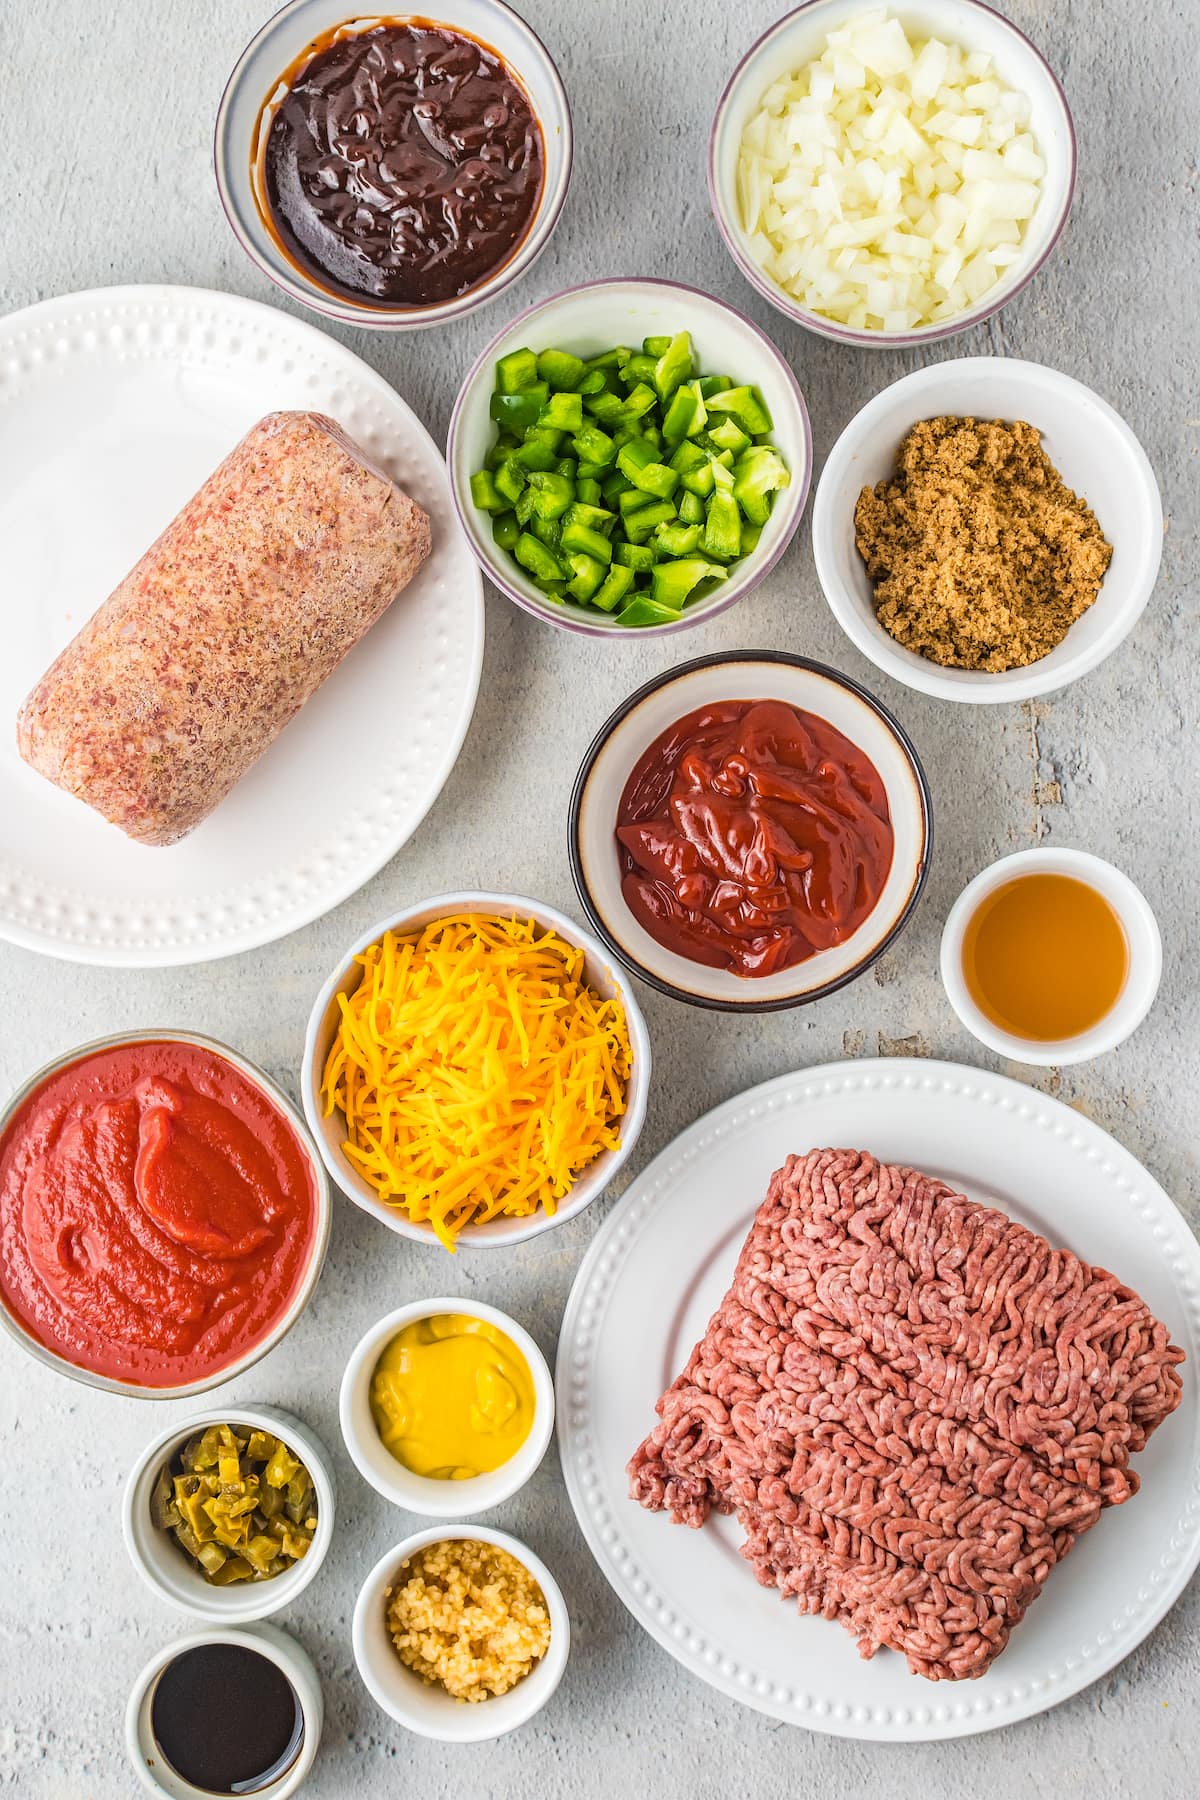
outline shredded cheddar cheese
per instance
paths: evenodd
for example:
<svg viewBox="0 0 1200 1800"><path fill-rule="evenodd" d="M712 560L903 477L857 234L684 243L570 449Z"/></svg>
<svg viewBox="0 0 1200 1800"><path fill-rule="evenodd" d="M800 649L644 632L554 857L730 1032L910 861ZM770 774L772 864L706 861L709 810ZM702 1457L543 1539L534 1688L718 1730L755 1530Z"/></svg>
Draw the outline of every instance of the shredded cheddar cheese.
<svg viewBox="0 0 1200 1800"><path fill-rule="evenodd" d="M468 1223L554 1211L583 1169L620 1142L618 1122L625 1110L632 1055L621 1001L601 998L586 982L584 953L531 920L459 915L441 919L402 937L389 932L357 959L363 974L353 994L339 996L341 1019L323 1071L325 1116L340 1110L346 1124L345 1154L383 1201L431 1227L451 1252L458 1232Z"/></svg>

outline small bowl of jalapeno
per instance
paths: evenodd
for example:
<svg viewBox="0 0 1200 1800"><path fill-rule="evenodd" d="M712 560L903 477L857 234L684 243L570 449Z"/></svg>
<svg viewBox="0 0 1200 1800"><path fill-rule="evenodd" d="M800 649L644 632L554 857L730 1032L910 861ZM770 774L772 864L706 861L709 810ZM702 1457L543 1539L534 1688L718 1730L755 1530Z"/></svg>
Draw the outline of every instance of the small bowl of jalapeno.
<svg viewBox="0 0 1200 1800"><path fill-rule="evenodd" d="M524 312L484 349L461 389L450 423L447 452L454 501L474 554L490 580L517 605L554 624L591 635L662 634L687 628L734 604L769 574L787 548L803 514L811 476L812 446L807 409L795 375L775 345L748 319L720 300L678 283L615 278L568 290Z"/></svg>
<svg viewBox="0 0 1200 1800"><path fill-rule="evenodd" d="M316 1436L289 1412L262 1404L201 1413L169 1428L151 1442L132 1471L125 1493L123 1522L126 1547L136 1568L157 1595L180 1610L225 1624L244 1623L265 1617L291 1602L314 1579L328 1550L334 1527L335 1483L329 1456Z"/></svg>

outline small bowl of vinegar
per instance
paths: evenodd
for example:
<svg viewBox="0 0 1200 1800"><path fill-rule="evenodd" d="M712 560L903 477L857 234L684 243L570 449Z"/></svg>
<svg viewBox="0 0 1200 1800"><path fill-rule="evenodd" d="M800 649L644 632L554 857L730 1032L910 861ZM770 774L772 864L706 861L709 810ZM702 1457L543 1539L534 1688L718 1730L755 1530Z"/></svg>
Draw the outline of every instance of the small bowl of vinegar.
<svg viewBox="0 0 1200 1800"><path fill-rule="evenodd" d="M1089 852L1046 846L1006 856L985 869L968 884L948 914L941 941L940 970L947 997L960 1020L986 1047L1015 1060L1042 1067L1082 1063L1117 1047L1142 1023L1156 998L1162 967L1161 938L1155 917L1143 894L1120 869Z"/></svg>

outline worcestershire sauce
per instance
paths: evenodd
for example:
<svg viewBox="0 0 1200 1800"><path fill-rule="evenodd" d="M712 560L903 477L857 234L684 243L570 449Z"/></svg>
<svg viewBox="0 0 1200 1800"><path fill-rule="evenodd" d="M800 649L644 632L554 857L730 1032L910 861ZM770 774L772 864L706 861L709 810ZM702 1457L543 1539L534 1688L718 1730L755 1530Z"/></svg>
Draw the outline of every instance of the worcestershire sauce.
<svg viewBox="0 0 1200 1800"><path fill-rule="evenodd" d="M303 1714L293 1687L278 1666L264 1655L232 1644L211 1644L185 1651L166 1666L157 1683L151 1706L151 1725L159 1750L174 1771L193 1786L216 1795L254 1794L293 1764L303 1740Z"/></svg>
<svg viewBox="0 0 1200 1800"><path fill-rule="evenodd" d="M429 21L407 18L346 35L344 25L315 40L281 79L287 90L274 113L263 147L260 177L270 223L289 258L328 289L351 300L408 307L444 303L480 284L512 257L532 222L543 186L544 152L540 127L522 87L500 58L483 43Z"/></svg>

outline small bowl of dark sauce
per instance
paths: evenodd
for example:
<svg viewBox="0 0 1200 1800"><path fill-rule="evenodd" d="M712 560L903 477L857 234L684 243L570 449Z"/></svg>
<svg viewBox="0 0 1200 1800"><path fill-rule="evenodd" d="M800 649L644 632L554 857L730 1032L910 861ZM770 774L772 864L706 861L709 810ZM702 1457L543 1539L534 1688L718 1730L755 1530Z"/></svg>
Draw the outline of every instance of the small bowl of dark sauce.
<svg viewBox="0 0 1200 1800"><path fill-rule="evenodd" d="M214 146L217 186L231 226L248 255L285 293L331 318L376 328L403 329L445 322L491 300L530 267L550 237L562 208L571 169L571 121L566 95L554 64L535 33L500 0L445 0L435 15L347 14L346 0L289 0L252 40L233 71L218 111Z"/></svg>
<svg viewBox="0 0 1200 1800"><path fill-rule="evenodd" d="M175 1800L193 1800L196 1796L254 1795L259 1800L283 1800L296 1792L312 1765L320 1738L323 1710L319 1682L311 1660L295 1640L273 1626L261 1625L196 1633L166 1646L143 1670L131 1695L126 1718L127 1749L144 1788L151 1794Z"/></svg>

